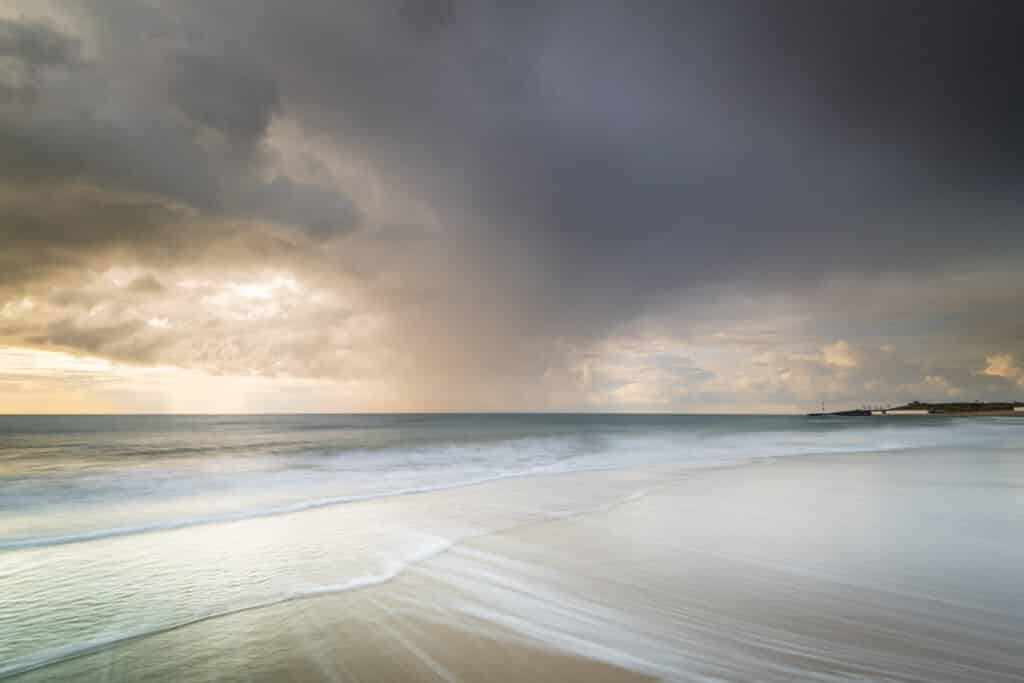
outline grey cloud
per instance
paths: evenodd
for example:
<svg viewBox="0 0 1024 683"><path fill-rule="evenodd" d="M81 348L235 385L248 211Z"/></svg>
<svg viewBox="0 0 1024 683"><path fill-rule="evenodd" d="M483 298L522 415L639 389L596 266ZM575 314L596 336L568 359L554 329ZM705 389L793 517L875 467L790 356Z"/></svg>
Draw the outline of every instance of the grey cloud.
<svg viewBox="0 0 1024 683"><path fill-rule="evenodd" d="M933 23L921 29L909 13L875 1L829 13L817 7L779 3L649 3L642 10L620 3L521 5L409 2L340 7L317 1L298 8L224 1L162 8L191 47L178 51L181 106L196 118L253 137L265 128L267 113L279 107L385 173L397 192L415 192L445 210L452 221L474 226L458 238L476 243L481 256L500 260L502 239L519 239L553 265L538 273L561 302L601 315L599 298L625 306L725 270L765 274L819 275L836 267L864 269L919 267L985 247L977 232L1021 245L1004 227L980 222L975 208L992 200L949 187L940 176L963 165L944 145L984 128L994 135L1012 109L1009 67L996 57L1009 41L988 13L959 23L966 46L960 54L948 41L962 12L938 9ZM937 225L920 203L940 199L947 203L934 213L959 212L956 228ZM930 122L913 104L923 103L950 133L942 137L914 129ZM942 100L961 100L980 92L964 122ZM984 87L969 81L970 61L997 64L983 72ZM957 78L934 84L932 55ZM886 26L881 51L866 47L878 23ZM963 221L975 222L973 239L961 239ZM979 145L964 144L964 154L978 154ZM909 45L903 62L896 40ZM872 118L857 119L869 107Z"/></svg>
<svg viewBox="0 0 1024 683"><path fill-rule="evenodd" d="M315 234L321 236L329 236L347 232L361 220L361 214L355 202L329 185L312 182L298 182L285 176L278 176L270 180L243 186L235 196L240 211L246 211L269 220L287 223L296 222L296 217L301 217L301 224Z"/></svg>
<svg viewBox="0 0 1024 683"><path fill-rule="evenodd" d="M50 66L66 66L77 61L80 45L79 41L56 30L42 22L30 23L0 18L0 56L13 58L35 67Z"/></svg>
<svg viewBox="0 0 1024 683"><path fill-rule="evenodd" d="M170 56L172 75L172 93L182 110L194 120L219 130L232 137L248 141L257 140L263 136L279 103L279 96L276 81L258 70L224 61L212 56L194 52L179 51Z"/></svg>
<svg viewBox="0 0 1024 683"><path fill-rule="evenodd" d="M115 267L149 271L126 285L128 291L143 297L159 296L166 291L158 278L160 271L187 266L253 270L269 267L289 267L302 253L311 273L316 261L311 256L310 239L305 232L266 224L209 217L189 207L150 195L104 190L72 183L34 186L23 183L12 188L0 188L0 299L0 309L6 301L58 287L70 301L93 297L98 301L112 294L104 291L93 292L83 285L97 274Z"/></svg>
<svg viewBox="0 0 1024 683"><path fill-rule="evenodd" d="M38 345L63 347L96 354L109 353L134 335L145 324L140 321L127 321L115 324L86 327L81 326L70 320L64 319L50 323L44 335L28 339L29 342Z"/></svg>
<svg viewBox="0 0 1024 683"><path fill-rule="evenodd" d="M896 273L913 283L968 263L992 269L1024 260L1024 232L1019 231L1021 156L1018 11L1011 3L735 1L510 3L449 0L355 3L248 0L141 4L123 0L67 3L94 44L96 59L86 65L64 57L78 76L73 82L41 83L34 114L0 117L0 161L21 184L86 181L102 188L159 197L217 219L258 220L303 226L330 249L296 258L326 280L345 275L372 290L404 373L471 388L521 376L524 384L571 362L566 349L586 348L648 316L668 317L681 336L699 331L704 318L728 322L737 314L708 300L708 290L748 297L747 312L774 298L787 299L822 339L847 337L851 327L878 329L891 324L897 336L959 334L958 347L973 358L1019 333L1021 317L981 283L970 284L972 302L949 304L960 318L909 302L901 320L890 309L859 313L871 283ZM372 177L373 202L327 170L295 174L268 150L274 121L285 121L328 159ZM50 253L78 248L89 235L53 225L39 230ZM133 241L175 239L141 221ZM906 369L907 383L926 368ZM772 348L793 338L780 332Z"/></svg>
<svg viewBox="0 0 1024 683"><path fill-rule="evenodd" d="M911 11L872 1L831 15L823 8L772 3L647 3L642 10L620 3L557 4L543 7L457 4L430 42L413 37L392 4L382 3L340 11L332 4L310 2L299 11L243 12L241 4L193 5L191 19L213 36L234 36L249 59L271 65L294 114L385 171L399 189L418 192L448 211L451 222L473 227L457 237L500 273L510 240L521 241L531 280L543 282L549 322L565 320L565 309L577 311L582 321L619 318L623 309L646 305L681 287L715 277L776 280L781 287L826 277L835 271L926 270L937 263L1022 247L1019 231L1011 231L1019 207L1005 203L1008 185L983 183L1002 171L1001 152L981 144L978 130L1016 146L1012 121L1013 64L999 56L1017 42L998 26L1012 23L982 10L937 8L934 23L919 23ZM946 100L969 103L963 118Z"/></svg>
<svg viewBox="0 0 1024 683"><path fill-rule="evenodd" d="M133 292L138 292L148 294L157 294L165 291L166 289L162 283L155 277L151 274L146 274L138 277L130 282L126 287Z"/></svg>
<svg viewBox="0 0 1024 683"><path fill-rule="evenodd" d="M72 187L61 187L44 189L19 187L0 191L0 236L5 244L0 254L0 295L6 290L16 292L23 286L65 273L88 268L105 255L109 261L119 249L134 258L164 258L187 251L192 236L180 228L189 215L180 208L149 197L126 196ZM200 247L202 242L196 239L191 246Z"/></svg>
<svg viewBox="0 0 1024 683"><path fill-rule="evenodd" d="M80 46L78 41L55 30L43 22L28 23L0 18L0 102L7 106L12 106L34 95L41 79L47 71L66 69L78 62Z"/></svg>
<svg viewBox="0 0 1024 683"><path fill-rule="evenodd" d="M157 40L147 53L135 55L136 71L128 75L113 72L104 50L115 46L99 46L99 56L90 61L73 58L81 40L41 24L8 20L0 33L4 53L30 64L60 65L68 71L66 78L33 82L33 97L25 105L0 112L0 161L6 169L4 180L30 184L84 182L109 190L143 193L181 203L216 216L276 221L322 231L328 226L339 233L351 229L357 220L353 202L342 191L291 177L273 167L274 159L260 147L280 100L275 81L255 66L237 61L229 56L166 46L170 39ZM226 138L220 141L204 138L203 129L218 130ZM147 26L125 27L146 34ZM175 115L175 107L186 116Z"/></svg>

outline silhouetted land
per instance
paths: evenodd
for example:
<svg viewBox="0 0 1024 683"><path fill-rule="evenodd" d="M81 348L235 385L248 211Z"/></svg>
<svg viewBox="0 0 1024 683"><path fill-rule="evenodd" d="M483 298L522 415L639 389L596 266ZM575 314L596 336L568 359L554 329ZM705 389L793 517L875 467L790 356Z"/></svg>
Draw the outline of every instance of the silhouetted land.
<svg viewBox="0 0 1024 683"><path fill-rule="evenodd" d="M830 412L812 412L807 415L814 417L837 416L843 417L854 416L877 416L911 414L954 416L1019 416L1024 417L1024 402L946 402L936 403L913 401L903 405L881 409L869 409L865 408Z"/></svg>

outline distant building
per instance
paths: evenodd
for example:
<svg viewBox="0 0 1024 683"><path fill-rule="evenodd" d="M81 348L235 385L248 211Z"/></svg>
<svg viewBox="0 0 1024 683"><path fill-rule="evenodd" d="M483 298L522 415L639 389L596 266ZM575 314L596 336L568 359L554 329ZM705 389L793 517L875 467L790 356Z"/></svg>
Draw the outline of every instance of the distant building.
<svg viewBox="0 0 1024 683"><path fill-rule="evenodd" d="M830 416L924 416L930 415L967 416L1004 415L1010 413L1024 413L1024 403L1018 402L984 402L978 401L968 402L927 403L919 401L913 401L906 404L893 407L865 406L861 409L814 413L808 414L813 417Z"/></svg>

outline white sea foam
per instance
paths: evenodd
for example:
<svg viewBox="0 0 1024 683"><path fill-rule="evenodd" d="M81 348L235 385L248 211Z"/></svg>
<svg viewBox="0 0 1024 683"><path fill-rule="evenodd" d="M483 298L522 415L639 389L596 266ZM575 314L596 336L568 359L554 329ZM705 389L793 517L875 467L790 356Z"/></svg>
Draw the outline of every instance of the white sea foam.
<svg viewBox="0 0 1024 683"><path fill-rule="evenodd" d="M0 665L0 678L6 678L93 654L128 642L166 633L197 624L300 600L345 593L382 585L392 581L410 568L446 552L459 543L496 533L506 532L512 529L537 524L538 519L526 522L507 524L498 528L474 531L453 539L434 537L421 538L398 559L389 560L383 570L353 577L341 582L310 586L289 591L281 596L196 615L162 624L156 624L133 630L111 633L21 657ZM547 514L540 522L550 522L603 511L634 501L648 494L653 489L637 491L602 504Z"/></svg>
<svg viewBox="0 0 1024 683"><path fill-rule="evenodd" d="M206 613L177 621L104 636L55 648L0 665L0 678L12 676L91 654L126 642L173 631L188 626L286 603L320 596L350 592L384 584L394 579L411 566L436 556L451 548L455 542L445 539L434 538L425 540L402 561L392 561L385 571L356 577L340 583L317 586L291 592L276 598L238 606L230 609Z"/></svg>
<svg viewBox="0 0 1024 683"><path fill-rule="evenodd" d="M856 681L1018 681L1024 670L1022 600L1012 568L1024 560L1021 549L987 543L991 513L1003 510L1015 493L971 490L971 476L987 475L993 466L1004 472L1012 489L1024 485L1020 459L1008 465L1001 456L933 452L902 459L856 458L849 461L791 461L765 470L738 468L692 479L665 495L654 494L624 514L585 518L569 529L542 528L460 547L415 570L443 591L444 599L422 598L422 584L393 596L419 617L496 637L515 637L667 680ZM933 492L945 480L971 499L954 502ZM877 512L899 504L901 517L886 520L884 534L877 529ZM695 518L678 509L681 496L697 506ZM1002 532L1004 542L1014 533L1010 526Z"/></svg>
<svg viewBox="0 0 1024 683"><path fill-rule="evenodd" d="M486 483L509 478L610 469L624 469L646 464L673 464L692 467L717 466L795 456L912 450L918 448L968 446L999 437L985 434L985 430L953 430L933 425L915 428L904 425L871 425L869 429L855 427L829 432L786 430L714 433L658 432L644 435L612 433L591 444L569 437L537 439L518 438L506 443L408 450L383 453L346 453L329 466L342 468L337 473L349 487L353 481L347 468L354 460L371 472L378 459L386 468L407 467L406 479L438 475L429 470L420 475L416 470L418 459L451 463L453 472L444 474L443 480L379 490L379 484L367 484L373 491L322 496L310 499L138 523L58 533L0 537L0 551L63 545L295 513L329 506L349 504L390 497L415 495ZM474 462L482 459L490 470L471 477L460 476L457 466L461 461ZM501 467L514 456L528 465L517 470ZM295 482L296 494L309 484L304 478ZM274 485L285 476L270 474L267 483ZM122 503L114 491L111 504Z"/></svg>
<svg viewBox="0 0 1024 683"><path fill-rule="evenodd" d="M968 451L1012 459L1024 440L1024 420L812 423L798 419L509 418L515 430L496 418L485 438L447 440L453 423L419 445L404 437L383 449L330 450L330 440L314 451L307 442L321 431L302 430L301 442L307 451L121 466L127 446L118 444L118 457L96 469L88 453L68 456L76 464L57 476L47 458L59 457L53 451L34 460L22 452L7 461L0 445L0 531L28 519L58 532L10 535L0 541L0 576L6 582L0 611L0 677L74 659L139 639L232 615L308 598L387 584L410 568L442 555L451 546L495 532L609 510L685 478L693 471L755 462L775 465L769 469L738 467L765 477L793 456ZM666 675L687 663L658 648L678 649L680 642L609 640L596 620L581 631L557 622L579 611L542 582L525 581L515 589L547 595L561 612L553 614L530 602L500 599L466 606L466 613L620 666ZM709 521L755 513L740 499L716 513L675 500L661 517L621 528L607 543L640 550L659 544L682 546L674 538L683 515ZM1012 530L1016 521L993 516L980 535L970 568L996 572L999 562L1010 567L1019 558L986 537ZM813 562L800 567L772 564L772 557L748 561L753 572L794 571L804 580L846 585ZM956 599L937 584L914 592L891 576L857 590L878 591L891 579L901 586L898 600L928 601L928 610L948 610L928 596ZM237 509L173 516L166 514L203 509L229 479L231 493L244 492ZM972 609L972 624L1004 623L1000 603L957 602ZM961 481L942 486L942 502L954 510L977 504ZM638 638L645 625L619 607L602 616ZM815 514L793 514L779 518L814 537ZM504 577L477 578L480 585L500 584L522 572L503 567ZM146 487L146 472L152 468L159 485ZM133 524L137 508L151 517ZM288 434L272 436L275 444L288 443ZM138 628L118 629L117 624L147 624ZM914 537L906 537L902 549L913 548ZM96 528L75 528L77 524L102 524Z"/></svg>
<svg viewBox="0 0 1024 683"><path fill-rule="evenodd" d="M409 496L473 486L507 479L552 474L591 471L598 471L605 468L588 468L566 469L556 472L547 467L517 472L510 472L484 477L429 486L403 488L374 494L330 497L304 501L286 505L170 520L149 524L93 530L70 534L8 539L0 541L0 551L63 545L127 536L175 530L198 526L227 523L297 513L325 507L342 505L396 497Z"/></svg>

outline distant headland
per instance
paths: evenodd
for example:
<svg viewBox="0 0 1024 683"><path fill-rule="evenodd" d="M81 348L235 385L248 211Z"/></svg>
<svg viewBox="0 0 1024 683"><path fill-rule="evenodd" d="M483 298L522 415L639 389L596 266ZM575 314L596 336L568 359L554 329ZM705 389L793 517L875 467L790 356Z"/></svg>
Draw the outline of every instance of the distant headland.
<svg viewBox="0 0 1024 683"><path fill-rule="evenodd" d="M1024 402L954 402L934 403L914 401L904 405L884 408L865 408L827 412L823 411L808 413L808 417L891 416L937 415L946 416L1015 416L1024 417Z"/></svg>

